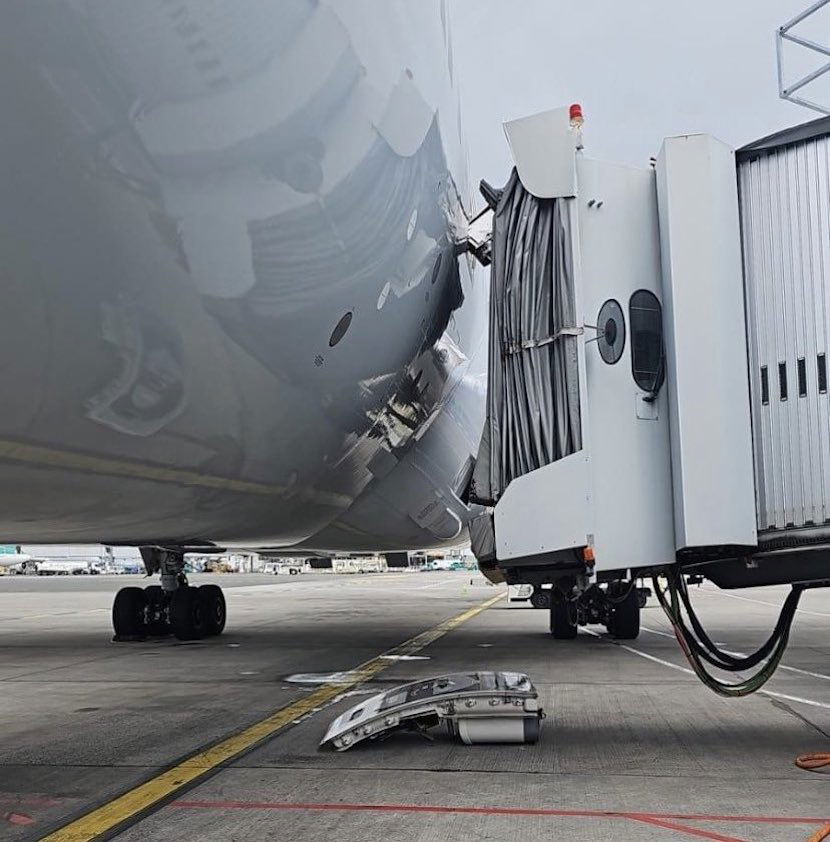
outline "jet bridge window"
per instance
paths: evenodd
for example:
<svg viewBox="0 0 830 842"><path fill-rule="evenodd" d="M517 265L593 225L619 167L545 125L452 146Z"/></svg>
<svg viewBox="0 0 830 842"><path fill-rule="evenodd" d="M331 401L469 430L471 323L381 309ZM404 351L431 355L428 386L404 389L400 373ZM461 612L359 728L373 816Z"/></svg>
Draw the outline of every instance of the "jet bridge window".
<svg viewBox="0 0 830 842"><path fill-rule="evenodd" d="M631 358L633 379L639 388L650 393L657 393L661 387L665 376L665 360L663 338L662 309L657 297L648 290L639 290L632 295L629 304L629 322L631 337Z"/></svg>

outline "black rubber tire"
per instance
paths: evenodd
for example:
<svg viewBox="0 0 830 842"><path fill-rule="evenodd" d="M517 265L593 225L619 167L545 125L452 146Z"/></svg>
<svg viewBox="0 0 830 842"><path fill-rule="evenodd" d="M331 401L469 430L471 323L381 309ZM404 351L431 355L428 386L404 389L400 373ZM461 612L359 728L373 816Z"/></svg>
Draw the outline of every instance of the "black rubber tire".
<svg viewBox="0 0 830 842"><path fill-rule="evenodd" d="M171 632L178 639L184 641L199 640L205 636L205 616L204 607L198 593L199 589L187 586L181 586L171 593L169 614Z"/></svg>
<svg viewBox="0 0 830 842"><path fill-rule="evenodd" d="M213 636L221 634L224 629L226 621L226 604L223 592L221 587L213 584L207 584L198 587L198 596L202 603L205 625L205 636Z"/></svg>
<svg viewBox="0 0 830 842"><path fill-rule="evenodd" d="M609 585L609 597L622 600L612 605L610 620L608 626L609 633L616 639L631 640L635 639L639 636L640 628L640 607L638 590L632 583L625 582Z"/></svg>
<svg viewBox="0 0 830 842"><path fill-rule="evenodd" d="M577 638L578 628L575 615L576 606L559 599L553 599L550 608L550 632L554 639L559 640L571 640Z"/></svg>
<svg viewBox="0 0 830 842"><path fill-rule="evenodd" d="M163 589L158 585L145 586L144 591L147 598L148 608L148 614L152 615L152 606L162 604L165 598ZM154 636L160 636L170 634L170 628L165 616L161 619L150 619L147 625L147 634Z"/></svg>
<svg viewBox="0 0 830 842"><path fill-rule="evenodd" d="M112 613L112 621L115 637L132 637L141 636L146 633L144 614L147 598L143 590L137 587L124 587L117 592L113 602Z"/></svg>

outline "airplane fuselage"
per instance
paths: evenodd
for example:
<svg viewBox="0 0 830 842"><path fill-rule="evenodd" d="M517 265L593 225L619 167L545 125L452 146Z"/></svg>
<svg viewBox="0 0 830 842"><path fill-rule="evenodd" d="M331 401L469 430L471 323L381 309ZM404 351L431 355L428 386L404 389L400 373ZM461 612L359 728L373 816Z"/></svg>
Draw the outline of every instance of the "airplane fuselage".
<svg viewBox="0 0 830 842"><path fill-rule="evenodd" d="M0 541L197 545L201 543L395 550L460 541L469 510L461 501L481 429L486 361L486 287L468 258L455 253L471 213L446 9L440 0L364 4L350 0L217 3L65 0L46 4L11 1L0 10L0 96L4 101L0 154L4 169L0 230L0 300L6 321L0 336L0 387L6 399L0 417Z"/></svg>

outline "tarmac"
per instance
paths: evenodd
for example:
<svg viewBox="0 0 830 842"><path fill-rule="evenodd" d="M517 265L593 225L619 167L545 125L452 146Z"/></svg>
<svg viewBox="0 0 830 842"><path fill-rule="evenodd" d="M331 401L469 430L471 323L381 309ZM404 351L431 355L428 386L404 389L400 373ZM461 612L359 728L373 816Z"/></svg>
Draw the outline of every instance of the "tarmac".
<svg viewBox="0 0 830 842"><path fill-rule="evenodd" d="M536 840L807 840L830 816L830 775L804 772L793 765L796 755L830 749L830 591L810 591L803 597L783 666L762 693L732 701L715 695L692 676L662 612L653 598L644 611L639 640L616 644L600 626L581 630L576 641L554 641L547 632L547 612L506 602L505 591L472 573L390 573L378 575L193 576L196 584L212 580L226 588L229 620L225 635L189 644L165 638L129 643L111 642L110 605L116 588L144 582L138 577L0 577L0 840L234 840L335 838L340 842L509 839ZM547 715L538 745L465 746L437 730L432 739L406 733L339 753L317 749L330 721L369 693L432 674L475 669L525 671L536 684ZM768 637L787 588L724 592L705 584L691 594L712 637L731 651L749 652Z"/></svg>

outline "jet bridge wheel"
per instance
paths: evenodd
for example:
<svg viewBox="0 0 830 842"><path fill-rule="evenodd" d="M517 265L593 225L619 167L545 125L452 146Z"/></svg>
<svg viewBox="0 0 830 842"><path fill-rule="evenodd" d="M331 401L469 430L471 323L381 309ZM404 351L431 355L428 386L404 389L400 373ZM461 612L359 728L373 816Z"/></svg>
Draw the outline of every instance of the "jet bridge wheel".
<svg viewBox="0 0 830 842"><path fill-rule="evenodd" d="M553 594L550 606L550 632L555 640L568 640L577 638L578 627L577 608L575 602L569 602Z"/></svg>
<svg viewBox="0 0 830 842"><path fill-rule="evenodd" d="M614 638L632 640L638 637L640 629L640 598L635 582L613 582L608 588L607 592L610 605L609 620L607 626L609 632Z"/></svg>

